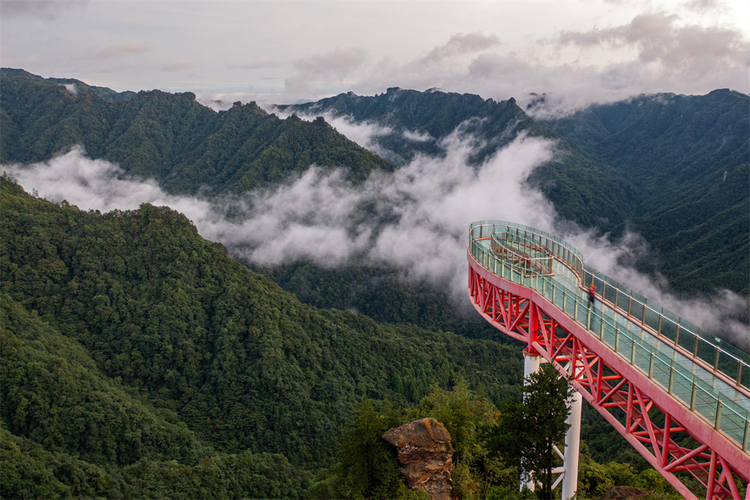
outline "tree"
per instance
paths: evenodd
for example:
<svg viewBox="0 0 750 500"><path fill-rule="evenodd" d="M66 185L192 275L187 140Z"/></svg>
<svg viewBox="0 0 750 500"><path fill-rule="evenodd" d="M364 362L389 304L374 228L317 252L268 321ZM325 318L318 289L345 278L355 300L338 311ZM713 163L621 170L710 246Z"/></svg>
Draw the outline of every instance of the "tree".
<svg viewBox="0 0 750 500"><path fill-rule="evenodd" d="M566 421L570 411L570 401L572 390L565 379L560 377L555 368L549 364L543 364L539 371L529 376L523 389L523 400L514 399L506 401L501 407L497 427L488 444L491 450L504 458L510 463L523 464L523 482L529 482L533 470L535 480L542 484L541 498L552 498L552 471L556 464L557 457L553 446L562 441L569 426Z"/></svg>
<svg viewBox="0 0 750 500"><path fill-rule="evenodd" d="M394 448L381 437L390 428L399 426L403 423L397 412L389 402L374 402L364 396L353 412L353 420L343 427L339 453L339 460L331 470L320 471L316 483L305 493L305 498L349 498L353 499L380 498L423 500L427 496L423 491L408 490L400 471Z"/></svg>

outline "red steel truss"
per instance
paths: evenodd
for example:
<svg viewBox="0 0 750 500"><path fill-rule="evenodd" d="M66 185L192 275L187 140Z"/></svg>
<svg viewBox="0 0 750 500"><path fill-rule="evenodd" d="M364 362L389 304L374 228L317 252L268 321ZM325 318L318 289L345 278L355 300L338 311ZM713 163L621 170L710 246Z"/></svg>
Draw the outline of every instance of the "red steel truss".
<svg viewBox="0 0 750 500"><path fill-rule="evenodd" d="M701 417L691 411L657 385L638 369L532 289L508 281L481 267L469 254L469 295L473 305L482 316L502 332L528 345L528 349L537 351L567 377L576 390L686 499L699 499L682 481L688 473L706 489L705 499L750 500L750 458L725 438Z"/></svg>

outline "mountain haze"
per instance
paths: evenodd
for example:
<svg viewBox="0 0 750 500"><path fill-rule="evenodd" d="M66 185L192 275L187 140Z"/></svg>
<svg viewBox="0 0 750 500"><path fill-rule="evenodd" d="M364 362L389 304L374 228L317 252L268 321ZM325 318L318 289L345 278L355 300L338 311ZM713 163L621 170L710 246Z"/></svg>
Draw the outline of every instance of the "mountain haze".
<svg viewBox="0 0 750 500"><path fill-rule="evenodd" d="M456 144L469 145L467 162L454 172L479 172L497 156L526 140L554 144L552 159L537 166L524 181L543 211L552 202L562 231L574 224L615 239L634 229L653 249L636 263L640 269L665 275L673 289L689 294L723 288L750 294L750 216L748 96L721 89L706 96L655 95L586 109L559 119L540 119L511 100L498 102L474 95L392 88L377 96L340 95L314 103L278 107L283 120L251 103L217 112L202 106L191 93L117 92L71 79L45 79L20 70L0 69L0 160L3 164L48 162L80 144L89 158L115 162L127 178L154 179L167 193L191 195L190 202L240 200L247 205L231 218L264 216L262 201L289 198L284 206L304 230L315 225L316 216L345 222L342 232L366 234L364 246L344 263L323 266L313 258L286 258L274 268L234 260L248 243L234 239L232 249L205 240L187 217L172 209L144 203L137 209L104 213L40 199L7 177L0 178L0 301L2 305L2 495L9 497L208 497L300 497L316 473L335 462L341 432L363 397L409 409L432 391L468 386L495 405L517 393L521 379L521 350L472 311L468 315L453 301L450 276L413 278L399 262L362 259L382 234L419 209L403 179L411 165L432 162L434 169L415 171L441 178L438 168L450 169ZM336 189L321 192L329 196L359 195L374 185L384 190L364 193L338 220L316 204L309 215L288 209L303 205L291 189L307 172L322 172L312 184L334 179ZM628 461L640 470L648 466L593 410L585 416L583 435L597 461ZM343 119L372 131L368 152L326 122ZM463 232L437 216L423 229L461 250ZM288 218L270 219L275 234L291 237ZM505 195L502 185L485 185L490 202ZM423 233L406 224L407 236L424 246ZM312 245L303 233L294 233L292 245ZM434 255L422 252L430 267L444 264ZM390 190L399 195L384 202L374 197ZM393 252L405 252L403 240L393 239ZM240 231L233 218L229 231Z"/></svg>
<svg viewBox="0 0 750 500"><path fill-rule="evenodd" d="M323 114L384 127L384 131L372 140L380 154L399 163L418 155L444 156L445 140L453 133L472 135L478 144L470 160L479 163L521 134L556 140L557 157L535 169L527 181L542 191L563 218L619 237L627 229L638 231L655 251L639 263L640 269L662 272L676 290L684 292L709 291L718 286L746 295L750 292L750 131L747 109L750 105L748 95L720 89L704 96L652 95L610 104L593 106L561 119L535 119L518 107L513 99L499 103L472 95L432 91L422 92L393 88L377 96L358 96L350 92L309 104L278 107L312 115Z"/></svg>

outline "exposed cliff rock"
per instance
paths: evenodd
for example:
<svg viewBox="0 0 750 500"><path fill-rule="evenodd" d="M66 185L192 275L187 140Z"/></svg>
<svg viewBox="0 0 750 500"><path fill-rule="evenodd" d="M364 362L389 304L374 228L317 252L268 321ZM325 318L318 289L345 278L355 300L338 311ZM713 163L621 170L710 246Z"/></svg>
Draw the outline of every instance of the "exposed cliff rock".
<svg viewBox="0 0 750 500"><path fill-rule="evenodd" d="M383 435L384 439L397 447L399 460L404 466L400 471L405 477L410 488L423 490L429 494L432 500L450 500L452 489L452 457L451 436L442 424L433 418L425 418L389 430Z"/></svg>

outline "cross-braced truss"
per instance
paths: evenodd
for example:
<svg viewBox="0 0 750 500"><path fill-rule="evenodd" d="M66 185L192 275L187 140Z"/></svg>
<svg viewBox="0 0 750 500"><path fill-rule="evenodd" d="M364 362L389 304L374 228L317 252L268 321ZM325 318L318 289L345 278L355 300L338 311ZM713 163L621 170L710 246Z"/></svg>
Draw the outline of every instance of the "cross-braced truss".
<svg viewBox="0 0 750 500"><path fill-rule="evenodd" d="M682 481L689 476L705 487L705 499L719 499L750 500L749 471L739 469L746 468L747 460L740 460L740 466L735 465L737 455L726 451L731 444L713 439L701 439L706 435L722 437L702 420L698 423L708 427L708 431L696 432L698 417L657 386L636 368L532 290L507 281L482 269L470 256L469 295L477 311L502 332L527 344L555 366L596 410L659 472L686 498L698 498Z"/></svg>

